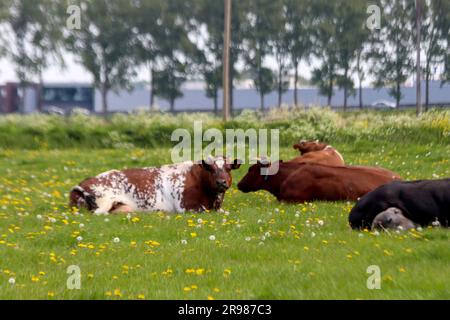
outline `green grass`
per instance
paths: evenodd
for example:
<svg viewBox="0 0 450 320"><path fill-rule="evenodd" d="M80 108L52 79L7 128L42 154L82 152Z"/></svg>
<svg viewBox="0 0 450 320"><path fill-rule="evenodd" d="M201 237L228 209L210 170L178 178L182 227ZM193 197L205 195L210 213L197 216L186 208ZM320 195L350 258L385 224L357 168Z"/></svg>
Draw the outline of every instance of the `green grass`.
<svg viewBox="0 0 450 320"><path fill-rule="evenodd" d="M230 214L216 213L174 215L162 214L139 214L130 219L122 215L96 217L86 212L76 215L67 207L67 191L84 178L113 168L136 167L169 163L170 151L166 149L100 150L50 150L44 151L0 150L0 299L135 299L139 297L147 299L301 299L450 299L450 255L448 230L426 229L420 232L374 234L350 230L346 220L353 203L314 203L302 205L284 205L265 192L242 194L234 186L247 170L247 165L234 173L234 184L225 197L224 208ZM375 143L361 142L336 145L349 163L382 166L395 170L408 179L448 177L450 173L450 146L443 144L401 144L387 141ZM368 276L366 270L371 264L381 267L382 290L368 290L366 284ZM70 265L80 266L82 274L81 290L67 290L67 269ZM282 158L286 159L295 155L295 150L282 149ZM15 285L7 283L11 277L15 279ZM80 243L75 238L79 236L84 237ZM112 242L118 236L120 243ZM215 235L215 242L208 238Z"/></svg>

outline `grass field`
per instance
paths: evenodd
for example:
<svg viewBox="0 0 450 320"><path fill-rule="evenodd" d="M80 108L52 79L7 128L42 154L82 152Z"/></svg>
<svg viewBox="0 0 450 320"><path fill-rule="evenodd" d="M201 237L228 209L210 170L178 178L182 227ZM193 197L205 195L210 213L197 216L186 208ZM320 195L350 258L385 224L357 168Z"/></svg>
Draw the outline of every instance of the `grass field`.
<svg viewBox="0 0 450 320"><path fill-rule="evenodd" d="M450 238L447 230L428 229L400 234L360 232L351 231L346 220L353 203L314 203L302 205L280 204L269 193L242 194L235 188L236 182L247 172L247 165L234 172L234 184L225 197L224 208L230 214L216 213L174 215L162 214L140 214L129 217L118 215L97 217L85 212L77 213L67 207L67 191L84 178L112 168L137 167L167 163L171 160L169 148L160 149L104 150L50 150L44 151L0 150L0 299L407 299L450 299ZM430 144L367 143L362 142L336 145L350 164L379 165L397 171L406 179L450 177L450 145ZM67 290L67 268L71 265L79 266L82 274L80 290ZM381 268L381 290L369 290L365 284L369 275L366 271L371 264ZM282 149L282 158L286 159L295 155L295 150Z"/></svg>

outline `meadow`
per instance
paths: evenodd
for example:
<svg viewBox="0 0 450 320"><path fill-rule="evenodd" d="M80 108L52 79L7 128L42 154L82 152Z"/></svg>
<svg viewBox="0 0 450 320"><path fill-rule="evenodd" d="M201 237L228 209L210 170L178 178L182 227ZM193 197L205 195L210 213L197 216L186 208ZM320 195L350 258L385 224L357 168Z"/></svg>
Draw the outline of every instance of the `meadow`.
<svg viewBox="0 0 450 320"><path fill-rule="evenodd" d="M128 138L116 145L95 146L91 145L58 145L50 137L53 133L41 135L27 146L23 137L25 130L18 125L9 132L22 130L14 146L14 135L0 142L0 299L450 299L450 239L448 230L428 228L399 233L389 232L351 231L346 220L353 203L347 202L330 203L282 204L266 192L243 194L237 190L236 183L247 172L248 164L233 172L234 183L226 195L223 208L226 212L189 213L180 215L164 213L98 216L68 207L68 191L82 179L113 168L138 167L170 163L170 146L141 146ZM407 180L450 177L450 118L448 112L441 112L418 121L404 114L371 117L366 114L342 116L337 124L328 119L299 134L311 138L325 138L342 153L349 164L382 166L398 172ZM380 266L381 274L381 290L370 290L367 286L367 268L372 265ZM67 267L77 265L81 271L81 290L68 290L66 283L68 278ZM281 159L289 159L297 154L288 144L294 141L287 141L281 150ZM284 127L277 118L262 124ZM0 119L0 127L5 127L16 119ZM59 130L75 130L71 126Z"/></svg>

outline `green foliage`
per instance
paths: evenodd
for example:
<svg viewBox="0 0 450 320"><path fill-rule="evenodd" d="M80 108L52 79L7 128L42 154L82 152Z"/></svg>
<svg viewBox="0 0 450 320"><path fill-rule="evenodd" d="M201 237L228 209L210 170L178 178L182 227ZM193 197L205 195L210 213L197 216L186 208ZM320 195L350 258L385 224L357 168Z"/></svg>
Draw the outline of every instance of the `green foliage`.
<svg viewBox="0 0 450 320"><path fill-rule="evenodd" d="M192 132L194 121L202 121L203 129L214 128L221 130L228 128L254 129L267 128L280 130L280 144L287 146L300 139L320 139L332 143L364 141L373 141L424 142L450 143L450 111L431 111L418 118L411 112L354 112L347 114L320 108L310 110L306 112L299 108L293 109L280 108L263 114L255 111L244 111L232 121L224 126L220 118L201 113L172 115L163 113L139 113L130 115L116 114L107 119L91 116L77 115L65 118L45 115L29 115L25 116L11 115L0 117L0 148L9 149L22 148L26 149L83 148L113 148L121 146L151 148L172 145L170 138L173 131L179 128L185 128Z"/></svg>

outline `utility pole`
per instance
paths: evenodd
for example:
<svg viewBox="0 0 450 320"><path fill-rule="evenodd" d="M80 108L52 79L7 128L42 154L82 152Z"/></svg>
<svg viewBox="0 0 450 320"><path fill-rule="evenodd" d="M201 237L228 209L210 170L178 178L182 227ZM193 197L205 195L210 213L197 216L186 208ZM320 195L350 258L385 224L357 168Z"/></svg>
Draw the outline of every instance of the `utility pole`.
<svg viewBox="0 0 450 320"><path fill-rule="evenodd" d="M230 94L229 79L230 53L231 31L231 0L224 0L224 28L223 65L223 118L226 123L229 119L230 115Z"/></svg>
<svg viewBox="0 0 450 320"><path fill-rule="evenodd" d="M417 49L416 65L416 113L418 117L422 113L421 84L421 62L420 64L421 56L421 26L422 22L421 11L421 0L416 0L416 51Z"/></svg>

